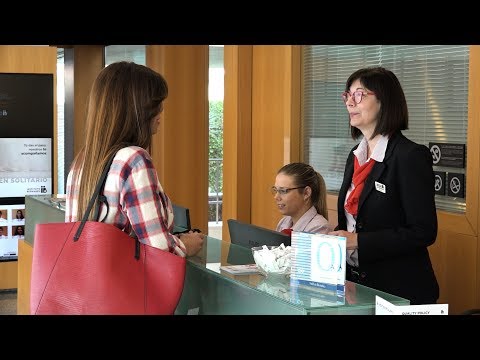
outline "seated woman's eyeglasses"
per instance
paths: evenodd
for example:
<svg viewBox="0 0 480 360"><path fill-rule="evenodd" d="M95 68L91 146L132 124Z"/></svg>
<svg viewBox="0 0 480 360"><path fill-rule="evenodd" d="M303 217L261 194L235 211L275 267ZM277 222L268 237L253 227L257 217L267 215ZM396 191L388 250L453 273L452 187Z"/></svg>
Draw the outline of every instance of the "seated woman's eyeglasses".
<svg viewBox="0 0 480 360"><path fill-rule="evenodd" d="M375 95L375 93L373 92L358 90L352 93L351 93L348 91L343 92L341 95L344 102L345 104L351 96L356 104L359 104L366 95Z"/></svg>
<svg viewBox="0 0 480 360"><path fill-rule="evenodd" d="M277 188L274 186L271 187L271 192L274 196L275 195L278 193L280 195L285 195L290 191L295 189L299 189L304 188L307 186L303 186L291 188Z"/></svg>

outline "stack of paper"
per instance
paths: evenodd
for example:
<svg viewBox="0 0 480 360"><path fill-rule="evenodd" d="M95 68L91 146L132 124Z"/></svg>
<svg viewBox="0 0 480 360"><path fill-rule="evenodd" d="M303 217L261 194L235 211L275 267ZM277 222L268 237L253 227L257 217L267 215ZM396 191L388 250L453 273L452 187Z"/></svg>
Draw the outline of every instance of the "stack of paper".
<svg viewBox="0 0 480 360"><path fill-rule="evenodd" d="M250 274L260 274L260 272L258 269L256 264L244 264L240 265L229 265L221 266L219 269L235 275Z"/></svg>

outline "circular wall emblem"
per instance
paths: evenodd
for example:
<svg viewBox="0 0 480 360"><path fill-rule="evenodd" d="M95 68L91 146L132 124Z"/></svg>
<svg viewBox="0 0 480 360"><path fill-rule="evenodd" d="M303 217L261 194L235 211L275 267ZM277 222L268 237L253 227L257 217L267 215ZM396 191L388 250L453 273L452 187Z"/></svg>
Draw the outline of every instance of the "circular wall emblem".
<svg viewBox="0 0 480 360"><path fill-rule="evenodd" d="M442 189L443 182L441 176L437 175L435 175L435 191L440 191L441 187Z"/></svg>
<svg viewBox="0 0 480 360"><path fill-rule="evenodd" d="M452 177L452 179L450 181L450 189L452 193L457 194L458 194L461 189L461 185L460 181L458 177Z"/></svg>
<svg viewBox="0 0 480 360"><path fill-rule="evenodd" d="M434 165L435 164L436 164L440 161L441 157L441 151L439 147L440 146L435 145L434 144L430 150L430 151L432 155Z"/></svg>

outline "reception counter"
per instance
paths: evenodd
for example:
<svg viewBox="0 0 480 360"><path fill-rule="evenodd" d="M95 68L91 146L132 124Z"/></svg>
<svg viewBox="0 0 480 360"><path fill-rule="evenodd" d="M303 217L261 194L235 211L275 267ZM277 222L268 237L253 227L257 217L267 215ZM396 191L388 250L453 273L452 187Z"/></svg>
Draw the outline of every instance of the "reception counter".
<svg viewBox="0 0 480 360"><path fill-rule="evenodd" d="M201 314L262 315L266 314L277 315L322 315L333 314L337 315L362 314L375 314L375 296L377 295L396 305L410 305L408 300L379 291L348 281L344 297L340 297L335 293L310 286L296 286L285 277L266 278L261 274L233 275L220 269L221 265L236 264L245 264L254 262L251 250L231 243L208 237L203 249L199 255L188 259L185 285L181 300L176 310L176 314Z"/></svg>
<svg viewBox="0 0 480 360"><path fill-rule="evenodd" d="M203 249L197 256L188 258L184 290L175 314L180 315L192 314L247 315L283 314L300 315L346 314L375 314L375 296L377 295L396 305L409 305L408 300L378 291L358 284L347 281L345 295L341 297L314 287L300 287L290 283L289 279L285 277L271 279L259 274L241 275L233 275L220 269L221 265L253 263L253 257L249 249L207 236ZM34 228L37 223L60 222L64 221L64 210L50 202L50 196L27 196L25 205L29 215L26 223L25 240L19 246L18 314L29 314L30 277Z"/></svg>

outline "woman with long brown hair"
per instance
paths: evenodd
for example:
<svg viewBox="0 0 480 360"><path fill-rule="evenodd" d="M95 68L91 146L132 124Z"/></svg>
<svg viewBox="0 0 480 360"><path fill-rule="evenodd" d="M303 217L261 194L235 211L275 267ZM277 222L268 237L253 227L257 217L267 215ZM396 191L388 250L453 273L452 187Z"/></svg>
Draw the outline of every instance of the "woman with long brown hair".
<svg viewBox="0 0 480 360"><path fill-rule="evenodd" d="M147 151L151 143L152 135L156 133L160 123L163 103L169 93L166 81L160 74L145 66L129 62L118 62L109 65L102 70L93 84L89 97L86 120L85 144L75 159L67 179L66 213L65 218L67 222L76 221L81 219L107 162L114 156L105 184L104 193L108 206L102 204L97 220L91 213L89 219L102 221L113 225L128 233L143 243L183 256L193 255L201 249L204 235L199 233L182 234L181 239L173 234L173 216L172 203L164 191L160 183L150 155Z"/></svg>

